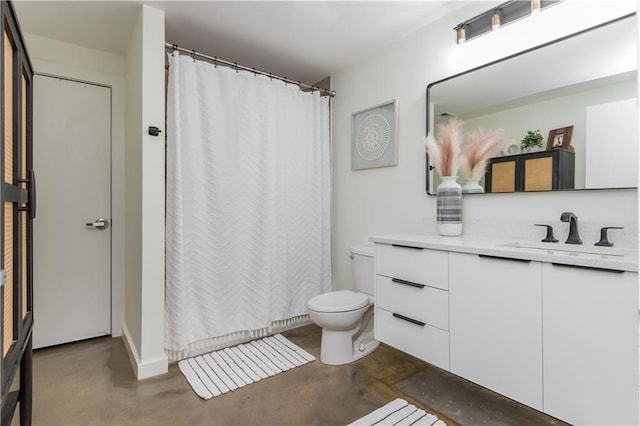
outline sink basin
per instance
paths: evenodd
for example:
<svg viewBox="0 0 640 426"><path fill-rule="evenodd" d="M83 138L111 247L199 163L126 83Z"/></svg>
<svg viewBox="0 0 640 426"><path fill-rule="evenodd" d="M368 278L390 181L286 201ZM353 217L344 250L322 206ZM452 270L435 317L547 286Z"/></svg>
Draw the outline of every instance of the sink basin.
<svg viewBox="0 0 640 426"><path fill-rule="evenodd" d="M578 254L595 255L618 256L624 256L632 252L630 250L611 247L590 246L555 243L548 243L525 241L517 241L498 245L504 247L510 247L519 249L540 250L551 254L555 253L559 254L580 255Z"/></svg>

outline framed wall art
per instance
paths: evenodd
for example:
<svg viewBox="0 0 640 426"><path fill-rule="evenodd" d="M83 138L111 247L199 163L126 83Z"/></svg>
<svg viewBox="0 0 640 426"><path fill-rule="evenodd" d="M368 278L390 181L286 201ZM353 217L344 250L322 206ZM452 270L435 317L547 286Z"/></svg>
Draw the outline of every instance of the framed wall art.
<svg viewBox="0 0 640 426"><path fill-rule="evenodd" d="M397 165L398 139L398 103L396 99L352 114L351 147L352 170L357 170Z"/></svg>

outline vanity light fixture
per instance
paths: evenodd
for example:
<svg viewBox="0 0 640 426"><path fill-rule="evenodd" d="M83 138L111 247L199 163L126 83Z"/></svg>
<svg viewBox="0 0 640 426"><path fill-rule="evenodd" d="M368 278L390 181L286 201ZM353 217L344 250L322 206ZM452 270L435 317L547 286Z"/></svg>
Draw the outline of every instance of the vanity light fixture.
<svg viewBox="0 0 640 426"><path fill-rule="evenodd" d="M510 0L495 7L466 20L455 26L457 44L462 44L476 37L489 32L497 30L508 24L527 17L539 12L554 4L558 3L563 0Z"/></svg>

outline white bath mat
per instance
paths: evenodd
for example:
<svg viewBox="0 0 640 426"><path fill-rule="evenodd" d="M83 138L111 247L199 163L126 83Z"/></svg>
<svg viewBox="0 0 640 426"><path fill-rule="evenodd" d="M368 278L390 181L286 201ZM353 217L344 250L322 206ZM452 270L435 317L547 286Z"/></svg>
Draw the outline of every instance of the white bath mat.
<svg viewBox="0 0 640 426"><path fill-rule="evenodd" d="M397 425L410 426L408 425L421 426L446 426L446 423L439 419L434 415L426 412L410 404L404 400L399 398L348 425L349 426L369 426L376 425L380 426Z"/></svg>
<svg viewBox="0 0 640 426"><path fill-rule="evenodd" d="M233 347L223 349L207 354L183 360L178 363L178 367L189 383L196 394L206 400L237 389L312 361L316 358L293 343L280 334Z"/></svg>

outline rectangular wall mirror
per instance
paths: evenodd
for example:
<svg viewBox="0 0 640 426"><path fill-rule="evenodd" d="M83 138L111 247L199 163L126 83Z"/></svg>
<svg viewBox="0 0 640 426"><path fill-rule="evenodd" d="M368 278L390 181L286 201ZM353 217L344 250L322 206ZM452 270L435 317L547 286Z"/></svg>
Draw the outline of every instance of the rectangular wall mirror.
<svg viewBox="0 0 640 426"><path fill-rule="evenodd" d="M429 84L427 88L427 134L434 132L437 124L456 117L463 121L465 133L480 129L504 129L508 136L507 147L490 162L484 179L480 182L486 193L491 192L632 188L638 186L638 128L637 81L638 57L637 16L632 14L561 39ZM523 153L520 143L529 130L539 130L544 139L540 151ZM435 195L440 178L427 157L426 174L426 192ZM570 144L563 143L561 132L571 127ZM560 155L551 151L566 150ZM553 141L547 146L549 136ZM511 174L502 174L505 169Z"/></svg>

